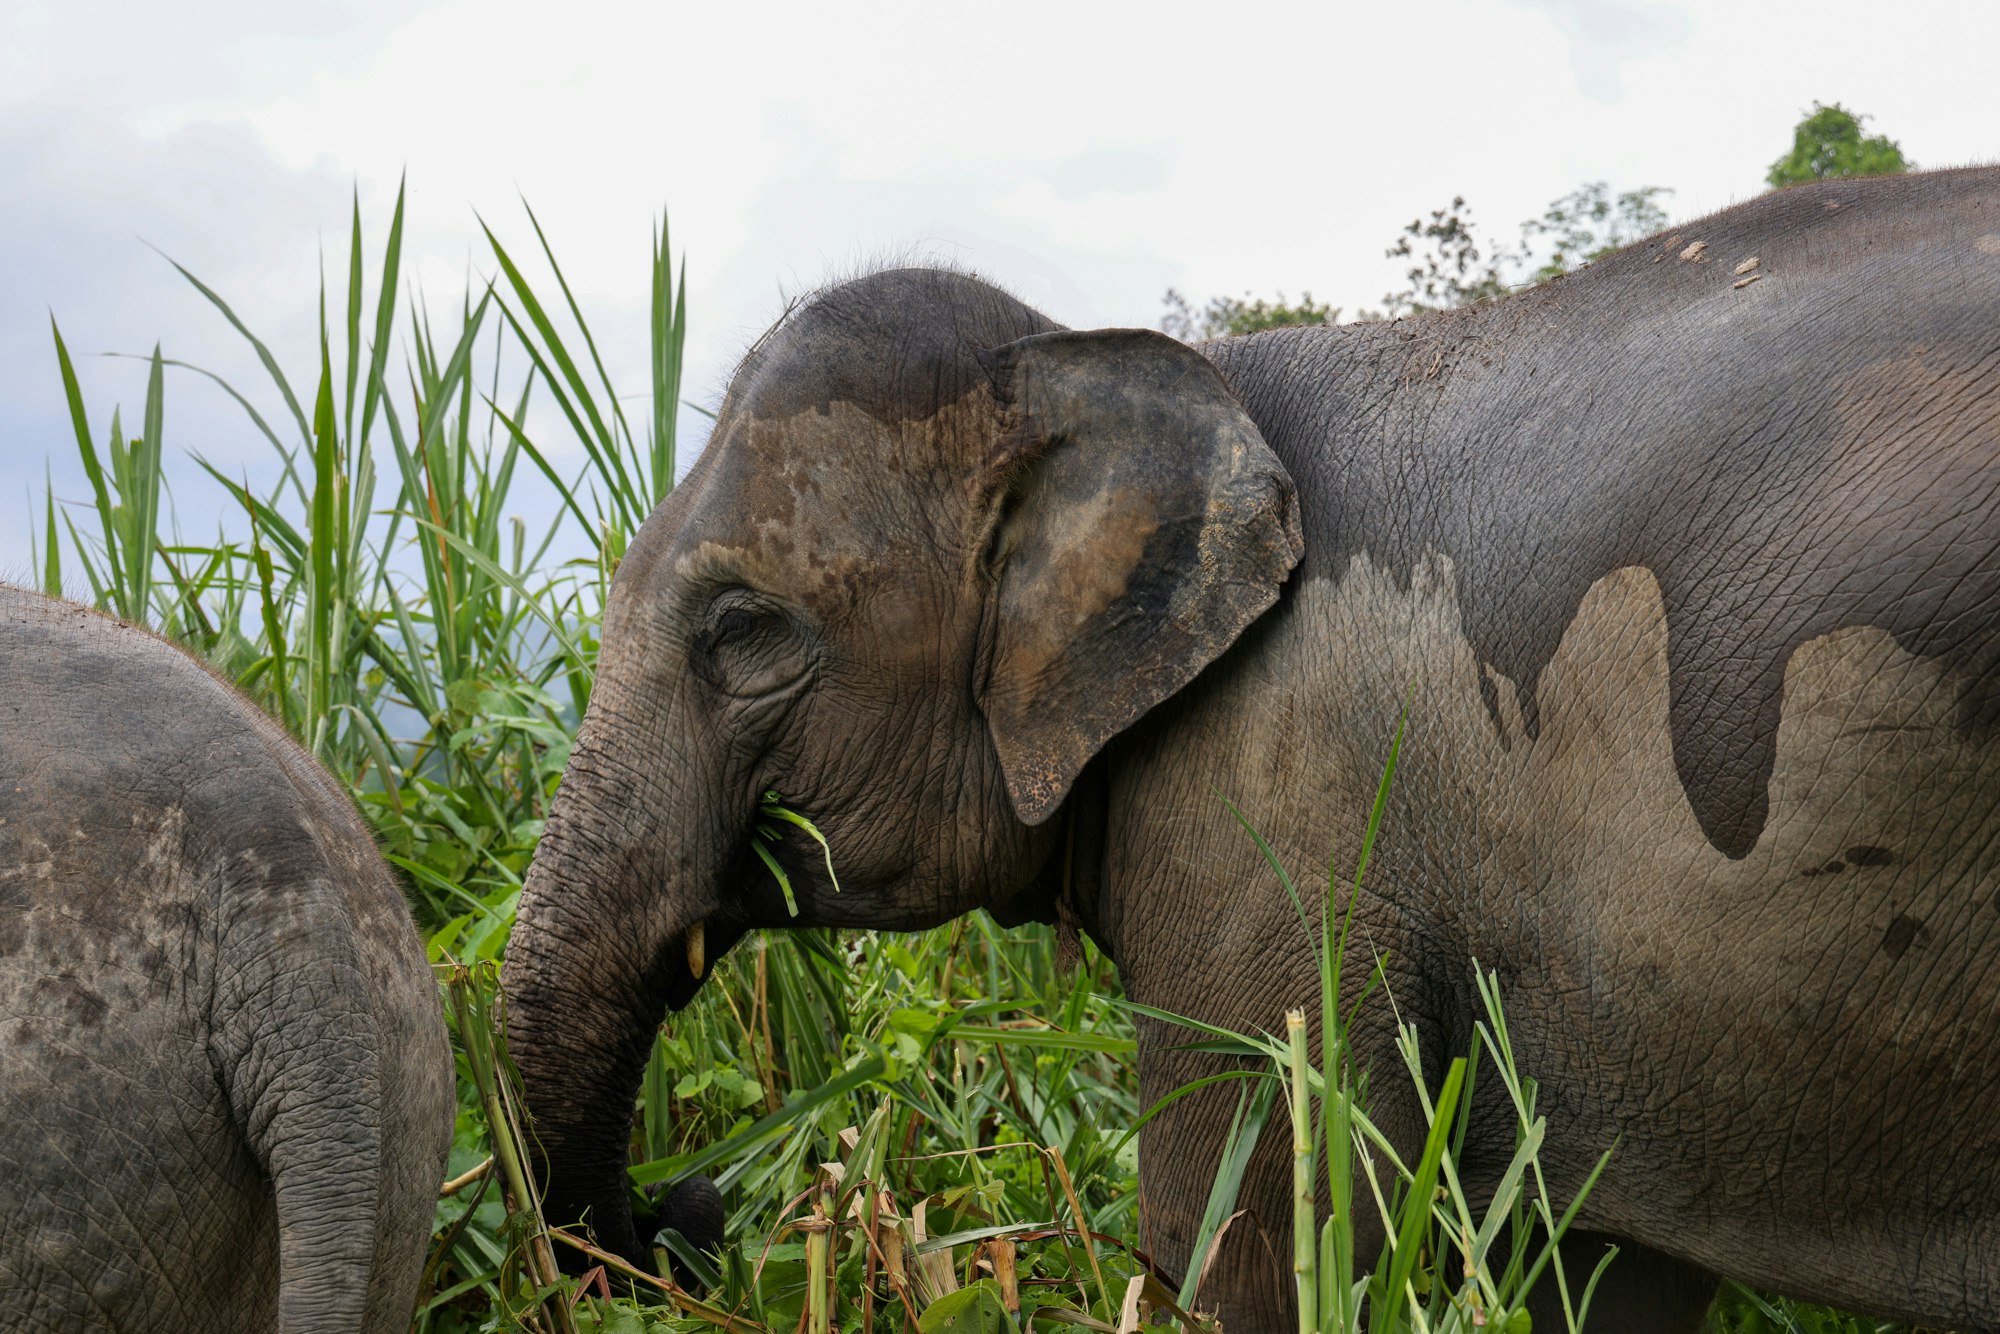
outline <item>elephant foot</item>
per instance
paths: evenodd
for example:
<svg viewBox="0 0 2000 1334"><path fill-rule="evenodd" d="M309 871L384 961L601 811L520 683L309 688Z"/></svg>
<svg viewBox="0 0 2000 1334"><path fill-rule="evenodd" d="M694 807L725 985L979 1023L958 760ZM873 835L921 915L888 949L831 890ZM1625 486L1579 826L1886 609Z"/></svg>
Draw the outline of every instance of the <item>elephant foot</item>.
<svg viewBox="0 0 2000 1334"><path fill-rule="evenodd" d="M647 1209L635 1211L636 1231L643 1245L650 1248L653 1238L664 1228L673 1228L696 1250L709 1254L721 1248L724 1238L724 1208L720 1191L709 1178L697 1175L682 1180L662 1196L662 1188L657 1186L647 1189ZM670 1262L668 1275L678 1285L698 1295L703 1287L691 1274L685 1274Z"/></svg>

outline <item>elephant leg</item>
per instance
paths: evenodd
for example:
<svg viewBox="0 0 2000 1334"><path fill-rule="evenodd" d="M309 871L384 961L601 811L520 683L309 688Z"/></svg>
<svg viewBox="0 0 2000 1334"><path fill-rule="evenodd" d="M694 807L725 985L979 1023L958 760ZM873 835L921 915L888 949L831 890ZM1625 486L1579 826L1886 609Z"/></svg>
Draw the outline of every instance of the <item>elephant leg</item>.
<svg viewBox="0 0 2000 1334"><path fill-rule="evenodd" d="M1573 1229L1565 1234L1558 1262L1562 1264L1572 1308L1580 1301L1593 1269L1610 1245L1619 1249L1593 1293L1583 1330L1610 1334L1692 1334L1700 1329L1720 1285L1719 1275L1641 1244L1606 1234ZM1539 1279L1528 1303L1536 1334L1557 1334L1568 1329L1553 1266Z"/></svg>
<svg viewBox="0 0 2000 1334"><path fill-rule="evenodd" d="M1220 1317L1225 1329L1245 1332L1296 1328L1296 1280L1293 1272L1292 1129L1283 1099L1273 1108L1243 1173L1234 1217L1211 1256L1194 1252L1195 1238L1238 1095L1225 1087L1191 1096L1159 1113L1142 1134L1141 1165L1142 1243L1174 1280L1207 1264L1195 1305ZM1422 1109L1408 1081L1383 1080L1367 1109L1377 1128L1410 1157L1410 1146L1422 1144ZM1146 1046L1142 1036L1141 1099L1147 1105L1210 1070L1193 1063L1182 1053ZM1351 1203L1355 1262L1363 1272L1383 1253L1385 1233L1364 1181L1357 1178ZM1385 1034L1363 1034L1370 1069L1389 1069L1395 1054ZM1317 1217L1324 1222L1329 1205L1322 1168Z"/></svg>

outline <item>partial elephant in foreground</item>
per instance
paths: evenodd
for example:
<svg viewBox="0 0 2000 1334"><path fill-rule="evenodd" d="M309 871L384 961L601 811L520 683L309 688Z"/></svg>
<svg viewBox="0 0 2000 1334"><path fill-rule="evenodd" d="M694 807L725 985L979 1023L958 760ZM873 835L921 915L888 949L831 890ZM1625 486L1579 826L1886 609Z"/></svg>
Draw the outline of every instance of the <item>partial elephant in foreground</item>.
<svg viewBox="0 0 2000 1334"><path fill-rule="evenodd" d="M149 634L87 610L0 585L0 1331L387 1333L407 1329L451 1135L454 1078L437 991L404 899L346 793L272 721L183 653Z"/></svg>
<svg viewBox="0 0 2000 1334"><path fill-rule="evenodd" d="M1271 1030L1318 991L1295 912L1217 794L1232 799L1295 869L1352 861L1399 712L1412 700L1401 762L1356 924L1432 1062L1466 1050L1477 1010L1472 959L1499 972L1520 1068L1541 1080L1551 1189L1572 1193L1603 1150L1619 1145L1567 1251L1577 1278L1608 1236L1623 1246L1594 1307L1601 1330L1692 1330L1723 1274L1800 1296L1957 1329L2000 1325L2000 744L2000 170L1815 184L1756 199L1499 302L1392 323L1280 331L1188 347L1144 330L1069 331L984 283L946 271L889 271L831 288L789 313L744 359L699 464L637 535L610 593L596 691L525 892L506 970L515 1053L546 1154L549 1208L635 1259L624 1164L632 1100L656 1023L701 985L687 946L718 956L750 928L798 923L919 929L982 906L1001 920L1069 918L1105 945L1136 1000L1239 1028ZM1273 1133L1253 1159L1236 1223L1206 1289L1238 1334L1290 1323L1288 1164ZM1184 1267L1235 1094L1180 1101L1142 1136L1143 1241L1166 1265ZM759 794L775 788L831 840L840 893L805 845L789 851L797 920L752 855ZM1423 1126L1385 1003L1361 1011L1378 1123L1408 1147ZM1140 1022L1142 1103L1216 1067L1161 1024ZM1493 1099L1476 1108L1463 1174L1490 1192L1512 1149L1512 1117Z"/></svg>

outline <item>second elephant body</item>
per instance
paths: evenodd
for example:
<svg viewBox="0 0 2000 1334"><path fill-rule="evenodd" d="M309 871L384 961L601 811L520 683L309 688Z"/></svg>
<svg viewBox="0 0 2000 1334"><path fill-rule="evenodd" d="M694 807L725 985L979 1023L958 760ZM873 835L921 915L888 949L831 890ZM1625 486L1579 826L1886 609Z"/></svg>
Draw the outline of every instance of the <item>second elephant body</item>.
<svg viewBox="0 0 2000 1334"><path fill-rule="evenodd" d="M83 609L0 585L0 1129L0 1331L287 1332L291 1334L387 1334L407 1328L452 1128L452 1073L437 992L404 900L346 793L270 720L179 651L144 632Z"/></svg>

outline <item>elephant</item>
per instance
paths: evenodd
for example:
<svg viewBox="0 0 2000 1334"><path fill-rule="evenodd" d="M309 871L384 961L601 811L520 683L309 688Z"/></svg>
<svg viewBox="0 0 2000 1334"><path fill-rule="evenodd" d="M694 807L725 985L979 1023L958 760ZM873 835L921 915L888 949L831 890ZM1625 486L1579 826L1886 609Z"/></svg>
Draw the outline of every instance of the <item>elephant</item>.
<svg viewBox="0 0 2000 1334"><path fill-rule="evenodd" d="M1242 1031L1271 1031L1319 994L1309 936L1225 797L1293 869L1353 862L1399 716L1407 729L1353 925L1388 986L1354 1021L1378 1126L1408 1152L1425 1124L1396 1052L1397 1017L1417 1028L1433 1090L1481 1017L1473 962L1498 977L1519 1069L1539 1081L1546 1178L1560 1208L1614 1145L1563 1252L1574 1284L1617 1242L1589 1323L1608 1330L1696 1329L1723 1275L1810 1300L1961 1329L2000 1322L2000 821L2000 169L1814 183L1753 199L1496 301L1393 321L1269 331L1188 345L1143 329L1070 330L967 273L897 268L837 283L796 304L741 360L700 459L636 534L607 596L596 688L526 884L504 972L515 1056L544 1149L548 1207L633 1256L623 1163L631 1104L654 1025L696 994L703 968L751 929L794 923L915 930L981 907L999 921L1070 921L1104 947L1135 1001ZM1289 1145L1265 1135L1203 1293L1236 1332L1291 1327ZM1236 1094L1213 1088L1170 1105L1140 1136L1141 1241L1169 1272L1184 1272ZM805 843L787 847L796 919L751 857L759 794L772 790L813 820L832 848L838 893ZM1138 1021L1141 1106L1224 1066L1168 1023ZM1480 1087L1459 1171L1469 1193L1491 1195L1513 1149L1513 1115L1492 1079Z"/></svg>
<svg viewBox="0 0 2000 1334"><path fill-rule="evenodd" d="M386 1332L407 1330L453 1129L454 1077L438 991L404 898L348 795L280 726L189 655L144 630L78 606L0 585L0 1106L0 1331Z"/></svg>

